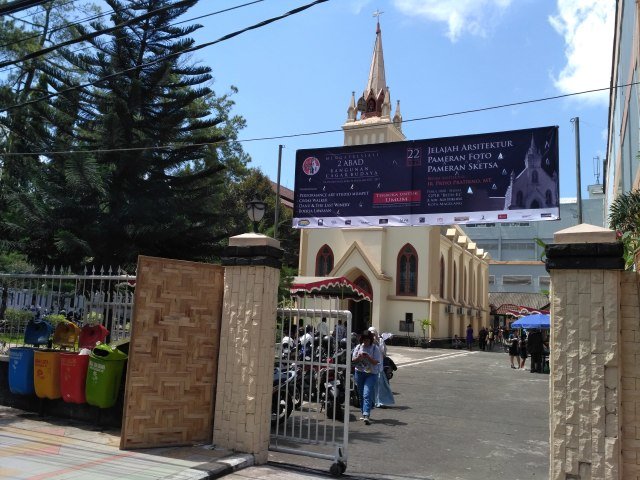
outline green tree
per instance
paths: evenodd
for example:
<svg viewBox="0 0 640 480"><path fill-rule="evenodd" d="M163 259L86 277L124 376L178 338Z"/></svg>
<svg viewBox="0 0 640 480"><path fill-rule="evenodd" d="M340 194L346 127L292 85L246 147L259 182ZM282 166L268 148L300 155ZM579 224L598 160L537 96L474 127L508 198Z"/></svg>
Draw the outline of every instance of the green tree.
<svg viewBox="0 0 640 480"><path fill-rule="evenodd" d="M193 64L183 52L195 43L189 36L200 26L171 26L173 22L197 2L176 8L172 0L143 0L128 2L106 0L113 24L117 25L153 11L169 7L150 17L89 41L93 48L90 52L64 55L89 81L125 71L91 87L60 96L51 106L51 134L48 147L52 150L87 150L86 154L54 155L42 162L32 188L20 190L18 207L10 225L22 237L21 247L33 261L69 264L88 263L131 266L140 254L198 260L210 258L224 239L241 231L242 224L228 221L228 190L225 186L243 174L248 159L235 139L237 129L244 127L244 119L230 114L233 103L227 94L218 98L209 86L212 80L211 68ZM48 77L50 89L61 91L79 83L73 75L56 74Z"/></svg>
<svg viewBox="0 0 640 480"><path fill-rule="evenodd" d="M635 255L640 249L640 190L635 190L618 195L612 203L610 209L609 221L610 227L620 233L622 241L625 247L624 252L625 262L627 269L633 269L634 265Z"/></svg>

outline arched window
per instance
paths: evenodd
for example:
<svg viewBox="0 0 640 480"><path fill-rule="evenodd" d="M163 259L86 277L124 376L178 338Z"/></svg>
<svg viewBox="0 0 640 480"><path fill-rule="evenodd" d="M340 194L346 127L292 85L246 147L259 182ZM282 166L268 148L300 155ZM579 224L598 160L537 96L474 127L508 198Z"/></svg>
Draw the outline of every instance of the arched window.
<svg viewBox="0 0 640 480"><path fill-rule="evenodd" d="M401 250L398 255L397 264L397 282L396 295L417 295L417 275L418 257L416 251L410 244L406 244Z"/></svg>
<svg viewBox="0 0 640 480"><path fill-rule="evenodd" d="M445 263L443 255L441 255L440 264L440 297L444 299L445 293Z"/></svg>
<svg viewBox="0 0 640 480"><path fill-rule="evenodd" d="M364 291L368 293L372 296L372 294L373 294L371 285L367 278L362 275L360 275L353 283Z"/></svg>
<svg viewBox="0 0 640 480"><path fill-rule="evenodd" d="M531 203L530 207L531 209L535 209L540 208L540 206L538 200L533 200Z"/></svg>
<svg viewBox="0 0 640 480"><path fill-rule="evenodd" d="M333 268L334 264L334 256L332 251L330 247L325 244L320 249L317 254L316 261L315 276L326 276L330 273Z"/></svg>
<svg viewBox="0 0 640 480"><path fill-rule="evenodd" d="M454 260L453 269L453 299L457 301L457 266L455 261Z"/></svg>
<svg viewBox="0 0 640 480"><path fill-rule="evenodd" d="M533 170L531 178L532 179L532 183L538 183L538 172Z"/></svg>
<svg viewBox="0 0 640 480"><path fill-rule="evenodd" d="M465 265L463 272L463 276L462 295L462 300L466 302L468 300L467 295L468 278L467 277L467 268Z"/></svg>
<svg viewBox="0 0 640 480"><path fill-rule="evenodd" d="M552 206L552 194L550 190L546 190L545 194L545 198L546 206Z"/></svg>
<svg viewBox="0 0 640 480"><path fill-rule="evenodd" d="M518 191L516 195L516 205L519 207L523 207L523 195L522 191Z"/></svg>

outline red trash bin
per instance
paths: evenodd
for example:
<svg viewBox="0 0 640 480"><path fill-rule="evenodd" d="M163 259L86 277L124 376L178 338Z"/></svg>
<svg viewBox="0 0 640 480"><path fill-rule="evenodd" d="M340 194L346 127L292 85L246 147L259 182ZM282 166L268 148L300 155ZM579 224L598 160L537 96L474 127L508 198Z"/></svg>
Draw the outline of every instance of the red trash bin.
<svg viewBox="0 0 640 480"><path fill-rule="evenodd" d="M87 372L89 360L89 355L82 355L75 353L62 353L60 357L60 388L63 401L77 404L86 403L85 389Z"/></svg>

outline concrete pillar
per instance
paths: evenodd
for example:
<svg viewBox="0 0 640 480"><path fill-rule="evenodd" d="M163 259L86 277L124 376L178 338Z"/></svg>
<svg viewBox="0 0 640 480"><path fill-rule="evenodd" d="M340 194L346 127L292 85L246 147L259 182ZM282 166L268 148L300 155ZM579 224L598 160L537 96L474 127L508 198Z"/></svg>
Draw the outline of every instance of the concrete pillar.
<svg viewBox="0 0 640 480"><path fill-rule="evenodd" d="M222 263L225 267L224 294L215 414L214 418L213 441L216 445L239 452L253 454L258 465L267 461L270 430L272 386L275 349L275 334L277 299L282 252L277 240L258 234L251 233L230 238Z"/></svg>
<svg viewBox="0 0 640 480"><path fill-rule="evenodd" d="M624 267L621 244L616 241L615 232L601 227L583 224L555 233L554 244L548 245L546 266L551 275L550 402L550 480L582 479L620 479L620 356L619 333L620 278Z"/></svg>

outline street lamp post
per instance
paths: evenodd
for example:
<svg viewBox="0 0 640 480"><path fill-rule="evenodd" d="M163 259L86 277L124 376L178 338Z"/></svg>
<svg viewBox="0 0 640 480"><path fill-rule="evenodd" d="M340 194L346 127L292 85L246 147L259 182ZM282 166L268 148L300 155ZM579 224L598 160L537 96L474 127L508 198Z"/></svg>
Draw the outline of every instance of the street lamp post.
<svg viewBox="0 0 640 480"><path fill-rule="evenodd" d="M250 219L253 223L253 232L256 233L258 232L257 225L262 219L264 215L266 208L265 202L260 201L255 198L247 204L247 213Z"/></svg>

